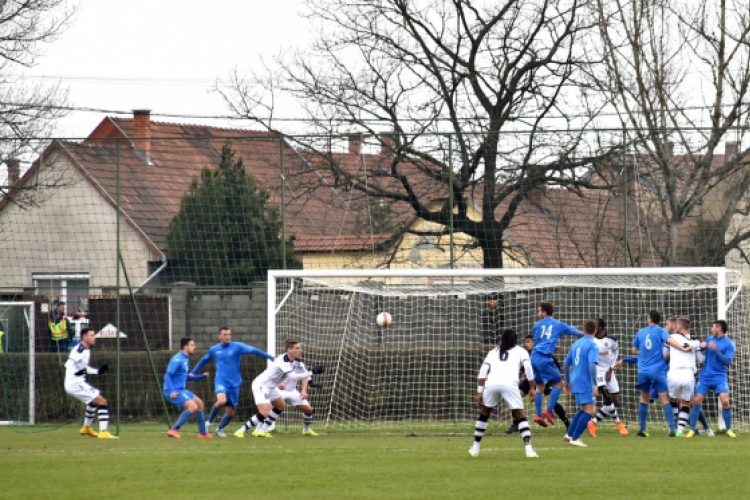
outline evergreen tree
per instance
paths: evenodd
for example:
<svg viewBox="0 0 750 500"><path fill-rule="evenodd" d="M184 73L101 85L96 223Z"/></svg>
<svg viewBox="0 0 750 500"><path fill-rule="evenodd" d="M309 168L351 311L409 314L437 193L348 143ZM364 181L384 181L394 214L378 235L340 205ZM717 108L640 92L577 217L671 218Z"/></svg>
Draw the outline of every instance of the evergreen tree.
<svg viewBox="0 0 750 500"><path fill-rule="evenodd" d="M282 221L277 207L267 205L269 194L258 185L254 177L245 171L242 158L237 158L229 145L224 145L218 169L203 168L199 178L193 178L187 193L182 196L180 211L171 222L167 240L171 273L171 277L176 280L195 282L198 286L235 287L247 286L251 282L266 280L267 269L298 268L302 265L294 256L291 238L285 241L281 239Z"/></svg>

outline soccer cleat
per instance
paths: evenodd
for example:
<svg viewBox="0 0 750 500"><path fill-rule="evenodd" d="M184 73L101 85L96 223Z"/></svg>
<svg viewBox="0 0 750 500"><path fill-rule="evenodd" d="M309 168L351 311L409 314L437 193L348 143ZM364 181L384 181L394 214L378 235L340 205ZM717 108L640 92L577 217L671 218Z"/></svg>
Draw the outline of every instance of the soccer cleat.
<svg viewBox="0 0 750 500"><path fill-rule="evenodd" d="M303 431L302 434L304 436L317 437L320 435L314 431L310 429L311 430Z"/></svg>
<svg viewBox="0 0 750 500"><path fill-rule="evenodd" d="M527 458L539 458L538 454L535 451L530 445L529 445L525 447L525 453Z"/></svg>
<svg viewBox="0 0 750 500"><path fill-rule="evenodd" d="M254 437L270 438L274 437L269 433L264 431L256 431L252 433L253 438Z"/></svg>
<svg viewBox="0 0 750 500"><path fill-rule="evenodd" d="M674 430L670 430L669 435L669 437L676 437L676 432Z"/></svg>
<svg viewBox="0 0 750 500"><path fill-rule="evenodd" d="M554 417L552 413L551 412L547 410L543 410L542 414L549 422L549 424L554 425L555 425Z"/></svg>
<svg viewBox="0 0 750 500"><path fill-rule="evenodd" d="M683 437L683 433L679 431L678 430L675 434L675 437L679 438Z"/></svg>
<svg viewBox="0 0 750 500"><path fill-rule="evenodd" d="M566 433L563 438L564 442L570 442L572 440L571 436L570 436Z"/></svg>
<svg viewBox="0 0 750 500"><path fill-rule="evenodd" d="M479 455L480 449L479 443L475 442L472 446L469 451L469 453L472 457L476 457Z"/></svg>
<svg viewBox="0 0 750 500"><path fill-rule="evenodd" d="M118 439L118 437L111 434L108 430L103 430L105 431L100 431L98 434L98 439Z"/></svg>
<svg viewBox="0 0 750 500"><path fill-rule="evenodd" d="M695 431L691 429L692 430L688 430L684 435L685 438L693 438L691 437L695 436Z"/></svg>
<svg viewBox="0 0 750 500"><path fill-rule="evenodd" d="M544 428L548 427L548 425L545 419L542 417L538 415L535 415L534 420L534 422Z"/></svg>
<svg viewBox="0 0 750 500"><path fill-rule="evenodd" d="M212 439L213 437L211 434L207 433L203 434L198 434L198 439Z"/></svg>
<svg viewBox="0 0 750 500"><path fill-rule="evenodd" d="M647 431L643 430L639 430L637 434L635 434L639 437L649 437L649 433Z"/></svg>
<svg viewBox="0 0 750 500"><path fill-rule="evenodd" d="M622 422L619 422L615 424L615 426L621 435L624 436L630 435L628 430Z"/></svg>
<svg viewBox="0 0 750 500"><path fill-rule="evenodd" d="M733 430L731 429L727 429L726 431L726 435L731 438L735 438L737 437Z"/></svg>
<svg viewBox="0 0 750 500"><path fill-rule="evenodd" d="M239 429L233 433L234 437L240 438L244 438L245 436L245 432L244 428L241 428Z"/></svg>
<svg viewBox="0 0 750 500"><path fill-rule="evenodd" d="M222 438L226 437L226 433L221 429L217 429L215 432L218 437L222 437ZM208 432L208 427L206 430L207 434Z"/></svg>
<svg viewBox="0 0 750 500"><path fill-rule="evenodd" d="M83 426L80 431L80 434L84 436L88 436L96 438L99 435L89 426Z"/></svg>
<svg viewBox="0 0 750 500"><path fill-rule="evenodd" d="M715 437L714 431L710 428L706 428L705 431L707 437Z"/></svg>
<svg viewBox="0 0 750 500"><path fill-rule="evenodd" d="M592 438L596 438L596 434L597 424L594 422L590 420L587 424L587 428L588 432Z"/></svg>
<svg viewBox="0 0 750 500"><path fill-rule="evenodd" d="M569 443L570 445L580 447L586 447L588 446L579 439L576 440L571 440Z"/></svg>
<svg viewBox="0 0 750 500"><path fill-rule="evenodd" d="M176 430L170 429L167 433L168 437L174 438L178 438L179 439L181 437L178 430Z"/></svg>
<svg viewBox="0 0 750 500"><path fill-rule="evenodd" d="M513 434L519 430L516 424L514 423L509 426L509 428L504 433L510 435Z"/></svg>

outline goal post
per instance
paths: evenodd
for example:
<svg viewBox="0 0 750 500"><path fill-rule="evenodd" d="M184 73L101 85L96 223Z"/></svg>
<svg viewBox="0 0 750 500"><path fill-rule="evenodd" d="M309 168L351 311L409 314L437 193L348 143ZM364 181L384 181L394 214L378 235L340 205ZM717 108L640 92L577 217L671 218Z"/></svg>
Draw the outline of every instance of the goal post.
<svg viewBox="0 0 750 500"><path fill-rule="evenodd" d="M35 409L36 397L35 384L36 380L35 351L35 302L14 302L0 301L0 319L4 333L1 338L2 348L0 355L0 387L2 387L2 411L0 411L0 425L33 425L35 421Z"/></svg>
<svg viewBox="0 0 750 500"><path fill-rule="evenodd" d="M605 318L609 332L620 343L620 356L629 356L635 333L646 325L648 310L657 309L665 316L686 316L691 318L694 337L707 338L713 320L726 318L738 350L729 374L737 427L746 424L743 419L750 401L744 382L750 364L746 328L748 308L739 272L719 268L507 269L275 270L268 272L267 345L271 354L282 354L287 337L301 340L304 360L327 367L320 379L324 388L310 392L318 423L332 429L361 426L422 428L449 427L475 420L474 386L481 361L498 339L498 328L515 328L521 344L537 319L538 303L546 299L555 303L555 317L580 329L586 319ZM633 386L637 369L626 367L619 369L623 417L631 422L637 420L637 393ZM381 311L390 313L394 322L386 328L377 326L376 317ZM714 399L705 405L710 419L717 422L719 413ZM575 338L563 337L560 362ZM505 421L510 416L504 408L497 416ZM661 411L651 411L651 419L661 419ZM287 411L288 426L297 424ZM569 410L573 409L571 402L563 398Z"/></svg>

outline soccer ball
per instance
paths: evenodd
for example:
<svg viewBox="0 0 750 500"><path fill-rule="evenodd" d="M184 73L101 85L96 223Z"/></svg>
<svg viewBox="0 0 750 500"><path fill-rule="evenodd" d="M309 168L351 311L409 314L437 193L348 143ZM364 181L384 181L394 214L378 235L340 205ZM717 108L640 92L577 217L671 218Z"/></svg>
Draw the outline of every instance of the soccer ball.
<svg viewBox="0 0 750 500"><path fill-rule="evenodd" d="M378 326L382 327L386 327L390 325L392 323L392 319L391 315L387 312L381 312L377 317L376 321L377 321Z"/></svg>

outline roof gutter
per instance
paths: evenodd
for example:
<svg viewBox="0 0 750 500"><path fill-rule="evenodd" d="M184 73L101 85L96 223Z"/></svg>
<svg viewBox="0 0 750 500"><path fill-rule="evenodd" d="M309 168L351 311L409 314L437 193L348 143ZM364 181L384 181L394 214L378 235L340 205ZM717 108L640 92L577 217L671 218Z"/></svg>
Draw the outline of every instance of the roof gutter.
<svg viewBox="0 0 750 500"><path fill-rule="evenodd" d="M139 285L133 292L133 294L137 293L146 285L167 267L168 263L166 256L162 253L162 263L160 267L156 271L146 278L146 280Z"/></svg>

